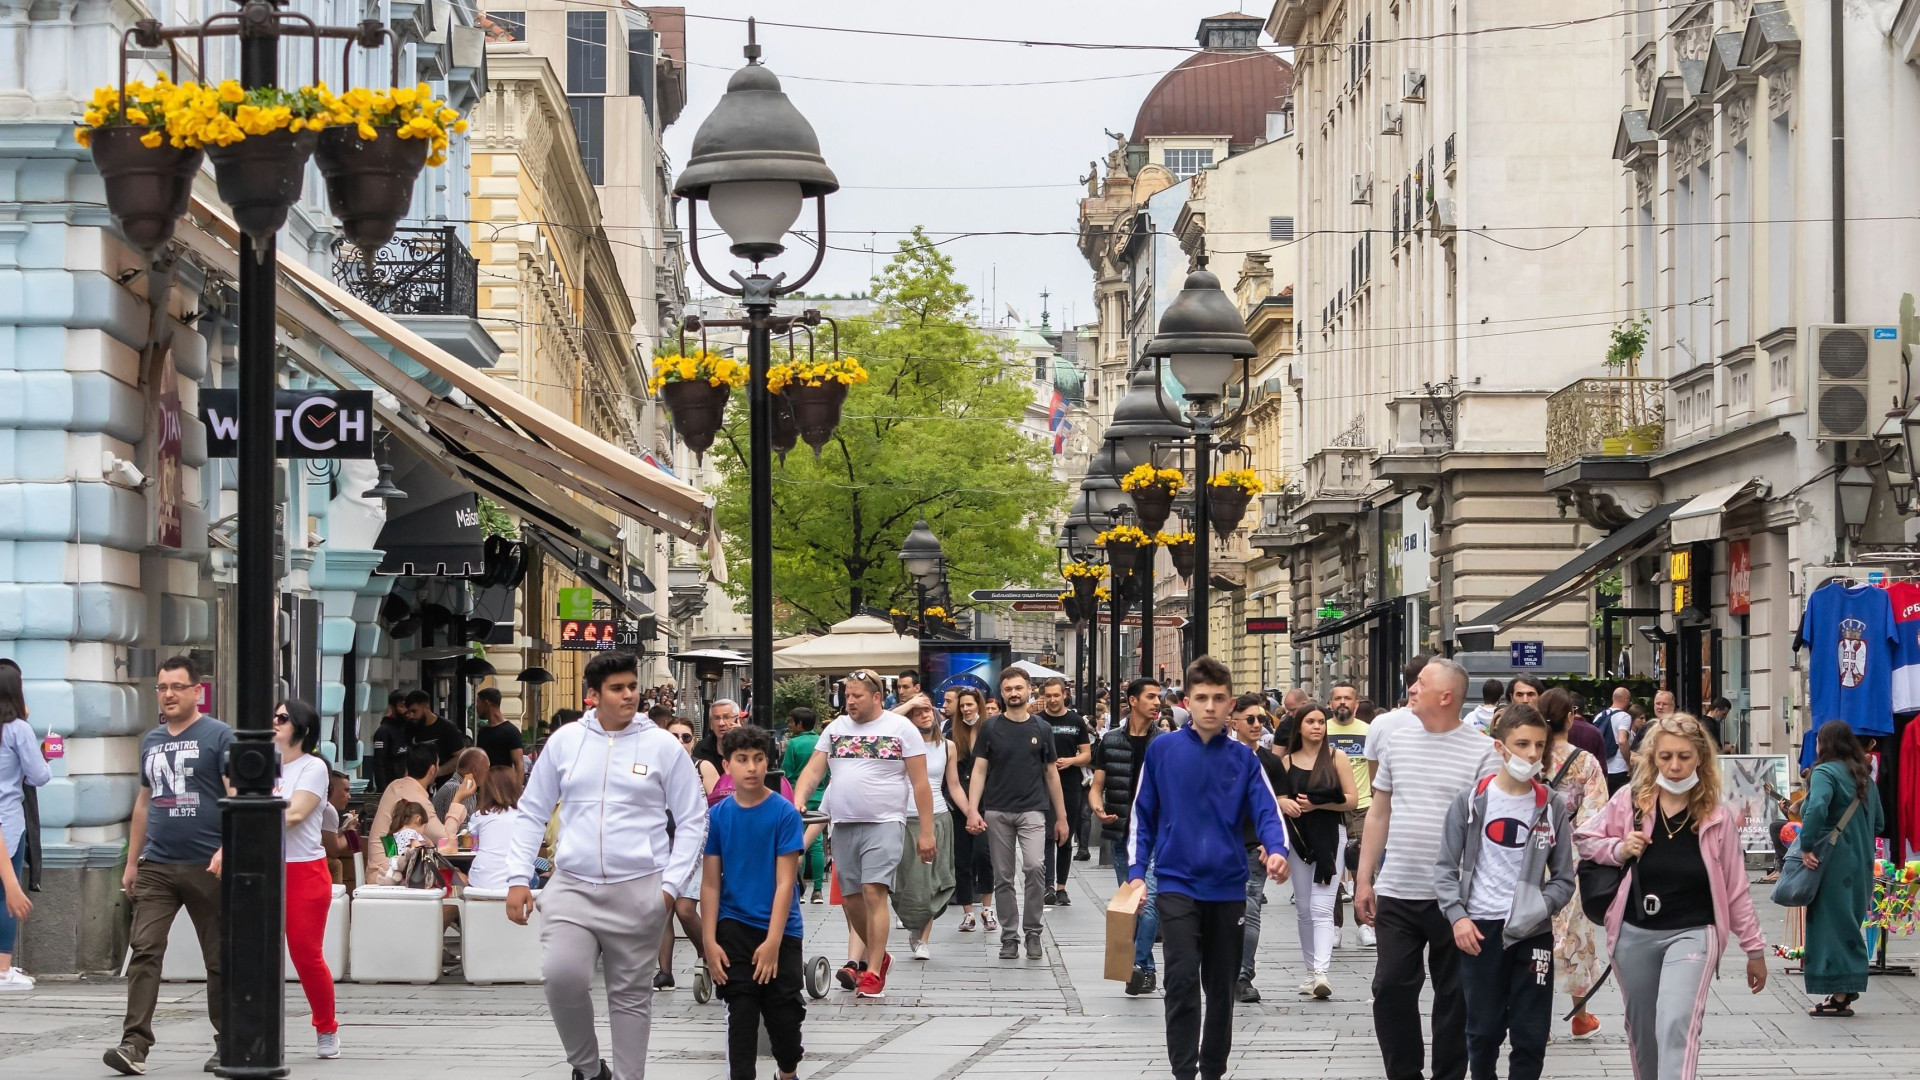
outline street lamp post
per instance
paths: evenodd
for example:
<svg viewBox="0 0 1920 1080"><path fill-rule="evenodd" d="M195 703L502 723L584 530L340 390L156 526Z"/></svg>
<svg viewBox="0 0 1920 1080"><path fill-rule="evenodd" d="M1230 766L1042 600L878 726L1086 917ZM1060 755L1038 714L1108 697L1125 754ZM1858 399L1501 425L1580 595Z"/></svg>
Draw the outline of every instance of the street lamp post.
<svg viewBox="0 0 1920 1080"><path fill-rule="evenodd" d="M915 585L921 638L925 640L935 636L927 618L928 592L938 584L944 574L945 564L943 547L923 517L916 524L906 537L899 552L899 558Z"/></svg>
<svg viewBox="0 0 1920 1080"><path fill-rule="evenodd" d="M1208 509L1214 434L1218 426L1235 421L1239 414L1224 417L1219 410L1236 362L1246 361L1258 353L1245 331L1243 320L1201 255L1181 290L1162 317L1155 336L1142 353L1156 362L1154 388L1157 402L1160 385L1158 366L1164 360L1181 386L1188 405L1186 425L1191 429L1195 453L1194 513L1195 559L1190 610L1189 639L1194 656L1206 655L1209 649L1208 616L1210 525ZM1241 366L1242 410L1250 400L1245 390L1249 376L1244 362Z"/></svg>
<svg viewBox="0 0 1920 1080"><path fill-rule="evenodd" d="M674 185L675 194L687 198L689 254L698 273L713 289L740 299L747 316L742 320L705 320L706 326L735 326L748 331L752 685L755 723L768 716L773 698L773 636L771 460L773 445L771 398L767 381L773 333L785 333L797 322L819 319L816 311L800 316L774 316L774 301L803 287L820 269L826 250L826 196L838 189L837 179L821 157L816 132L782 92L778 78L761 64L754 20L748 19L747 63L730 77L727 91L696 133L688 163ZM760 263L785 251L784 236L797 219L805 198L817 200L818 222L813 263L799 279L786 284L785 274L767 275ZM731 241L730 253L753 264L749 275L728 271L736 286L725 285L705 268L700 255L697 207L704 200Z"/></svg>

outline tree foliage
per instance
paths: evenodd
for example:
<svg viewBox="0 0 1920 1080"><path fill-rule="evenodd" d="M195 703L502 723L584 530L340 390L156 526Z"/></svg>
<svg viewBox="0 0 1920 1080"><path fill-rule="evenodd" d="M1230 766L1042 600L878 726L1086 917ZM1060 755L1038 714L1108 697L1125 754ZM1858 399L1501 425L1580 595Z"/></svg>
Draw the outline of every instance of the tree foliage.
<svg viewBox="0 0 1920 1080"><path fill-rule="evenodd" d="M841 322L840 350L865 364L871 380L852 386L841 425L817 461L804 442L772 469L774 576L776 600L807 626L821 629L867 607L912 609L917 596L896 554L906 534L924 516L944 547L953 597L962 606L972 588L1035 585L1052 572L1053 552L1042 528L1064 501L1065 485L1052 479L1050 450L1018 429L1032 395L1025 370L965 317L969 293L955 278L952 263L917 229L874 282L876 315ZM714 446L723 478L716 497L732 575L728 591L743 598L760 567L750 566L747 408L743 390L730 407L724 437ZM822 326L816 348L830 348L831 333Z"/></svg>

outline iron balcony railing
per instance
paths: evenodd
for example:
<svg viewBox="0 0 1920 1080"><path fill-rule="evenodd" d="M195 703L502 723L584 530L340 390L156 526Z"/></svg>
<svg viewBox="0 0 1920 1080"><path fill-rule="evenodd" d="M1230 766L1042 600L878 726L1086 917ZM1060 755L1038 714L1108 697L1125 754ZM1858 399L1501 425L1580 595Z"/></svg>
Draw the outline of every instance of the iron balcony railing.
<svg viewBox="0 0 1920 1080"><path fill-rule="evenodd" d="M1611 456L1644 456L1659 453L1663 442L1666 380L1631 376L1582 379L1547 397L1546 467L1551 470L1584 457Z"/></svg>
<svg viewBox="0 0 1920 1080"><path fill-rule="evenodd" d="M346 290L389 315L452 315L477 317L478 264L453 227L402 228L369 259L345 240L336 239L332 248L334 277Z"/></svg>

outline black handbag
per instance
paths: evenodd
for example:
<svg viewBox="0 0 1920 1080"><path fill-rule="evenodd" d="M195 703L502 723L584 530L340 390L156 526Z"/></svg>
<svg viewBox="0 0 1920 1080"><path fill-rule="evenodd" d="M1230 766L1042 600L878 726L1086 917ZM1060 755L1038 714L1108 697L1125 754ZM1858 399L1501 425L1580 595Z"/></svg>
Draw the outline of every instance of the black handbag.
<svg viewBox="0 0 1920 1080"><path fill-rule="evenodd" d="M1604 926L1607 915L1616 897L1622 882L1630 872L1637 861L1635 856L1620 865L1603 864L1593 860L1582 860L1577 869L1578 892L1583 911L1589 921L1598 926ZM1634 827L1637 832L1641 824L1641 816L1637 807L1634 812Z"/></svg>

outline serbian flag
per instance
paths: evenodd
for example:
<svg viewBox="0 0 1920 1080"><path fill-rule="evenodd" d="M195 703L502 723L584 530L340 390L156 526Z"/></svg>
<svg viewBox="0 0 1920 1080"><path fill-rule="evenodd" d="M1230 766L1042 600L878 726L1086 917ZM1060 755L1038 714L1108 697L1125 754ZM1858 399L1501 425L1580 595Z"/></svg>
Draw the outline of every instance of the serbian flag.
<svg viewBox="0 0 1920 1080"><path fill-rule="evenodd" d="M1056 388L1052 393L1049 404L1049 430L1054 433L1053 444L1053 452L1056 456L1062 453L1066 434L1072 429L1066 418L1066 408L1063 396Z"/></svg>
<svg viewBox="0 0 1920 1080"><path fill-rule="evenodd" d="M1053 454L1057 456L1063 453L1065 437L1073 430L1071 424L1063 419L1059 423L1054 432L1053 443Z"/></svg>

